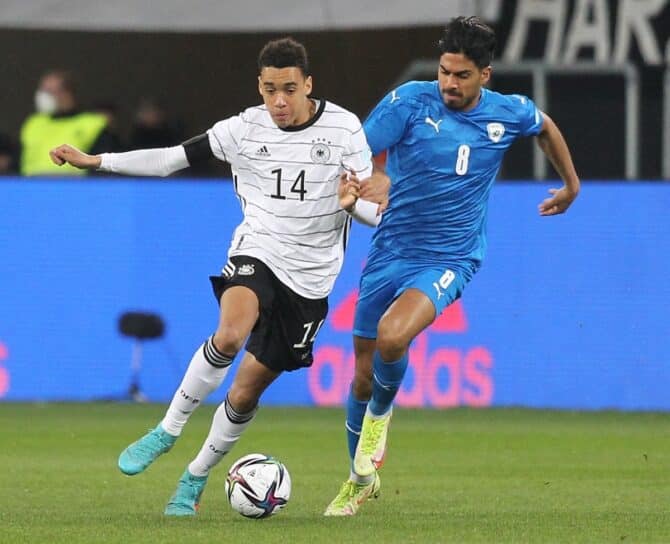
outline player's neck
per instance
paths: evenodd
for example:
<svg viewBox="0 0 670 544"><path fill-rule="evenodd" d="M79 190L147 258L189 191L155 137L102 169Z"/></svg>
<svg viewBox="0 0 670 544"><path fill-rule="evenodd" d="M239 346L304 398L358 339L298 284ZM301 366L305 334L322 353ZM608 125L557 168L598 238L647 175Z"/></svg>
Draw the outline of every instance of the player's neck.
<svg viewBox="0 0 670 544"><path fill-rule="evenodd" d="M316 111L316 101L308 97L308 103L304 115L298 118L294 124L294 126L299 126L309 122L314 116Z"/></svg>
<svg viewBox="0 0 670 544"><path fill-rule="evenodd" d="M473 100L473 101L463 108L461 110L462 112L467 113L471 111L477 107L480 102L482 98L482 91L480 88L480 92L477 95Z"/></svg>

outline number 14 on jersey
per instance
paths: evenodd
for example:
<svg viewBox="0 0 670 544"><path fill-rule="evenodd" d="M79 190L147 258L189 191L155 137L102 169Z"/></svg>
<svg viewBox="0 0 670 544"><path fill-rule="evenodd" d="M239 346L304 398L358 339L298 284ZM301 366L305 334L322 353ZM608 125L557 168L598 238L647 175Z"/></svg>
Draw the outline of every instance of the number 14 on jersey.
<svg viewBox="0 0 670 544"><path fill-rule="evenodd" d="M304 201L306 192L305 185L305 170L301 170L296 178L293 182L288 192L300 195L298 200ZM272 198L286 200L287 198L284 193L283 183L291 183L291 180L284 182L282 175L282 167L271 171L276 177L276 183L275 192L269 195ZM289 198L292 200L297 200L297 198Z"/></svg>

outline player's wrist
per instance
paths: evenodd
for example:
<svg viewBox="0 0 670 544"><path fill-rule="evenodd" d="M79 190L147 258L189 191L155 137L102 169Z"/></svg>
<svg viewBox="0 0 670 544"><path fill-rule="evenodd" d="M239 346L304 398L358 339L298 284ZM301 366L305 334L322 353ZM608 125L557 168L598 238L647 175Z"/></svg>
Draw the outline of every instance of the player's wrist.
<svg viewBox="0 0 670 544"><path fill-rule="evenodd" d="M375 226L380 222L379 209L379 204L363 199L358 198L352 210L349 214L359 222L371 226Z"/></svg>
<svg viewBox="0 0 670 544"><path fill-rule="evenodd" d="M345 211L350 214L353 214L356 208L356 205L358 201L358 197L354 197L353 203L352 203L348 206L343 206L344 211Z"/></svg>

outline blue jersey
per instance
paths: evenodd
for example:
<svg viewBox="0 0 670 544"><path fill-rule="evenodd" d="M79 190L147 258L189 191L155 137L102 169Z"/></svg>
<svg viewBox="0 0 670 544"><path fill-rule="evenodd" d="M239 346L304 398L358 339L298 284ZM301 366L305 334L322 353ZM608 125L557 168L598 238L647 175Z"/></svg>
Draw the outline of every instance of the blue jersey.
<svg viewBox="0 0 670 544"><path fill-rule="evenodd" d="M412 81L400 86L381 100L364 123L364 132L374 155L387 150L386 170L392 181L389 205L374 235L373 244L396 254L415 259L453 264L461 263L476 270L484 256L486 248L486 224L489 194L506 150L518 136L537 135L542 128L543 116L530 99L520 95L505 95L482 88L478 106L467 112L451 110L445 105L437 82Z"/></svg>

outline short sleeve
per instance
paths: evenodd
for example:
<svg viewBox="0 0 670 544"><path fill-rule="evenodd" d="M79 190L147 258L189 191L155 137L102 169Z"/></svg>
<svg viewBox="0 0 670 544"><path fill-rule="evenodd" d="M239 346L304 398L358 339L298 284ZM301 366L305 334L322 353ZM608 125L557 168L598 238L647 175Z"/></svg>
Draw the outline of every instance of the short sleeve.
<svg viewBox="0 0 670 544"><path fill-rule="evenodd" d="M211 128L207 132L211 148L214 155L217 159L231 163L237 155L239 148L239 144L245 124L240 114L218 122Z"/></svg>
<svg viewBox="0 0 670 544"><path fill-rule="evenodd" d="M359 179L363 179L369 177L372 173L372 155L363 128L357 118L357 126L352 133L349 144L342 155L342 165L346 170L355 172Z"/></svg>
<svg viewBox="0 0 670 544"><path fill-rule="evenodd" d="M513 97L519 101L519 106L517 110L519 125L520 136L534 136L540 133L544 120L542 113L531 99L522 95L513 95Z"/></svg>
<svg viewBox="0 0 670 544"><path fill-rule="evenodd" d="M409 92L406 88L400 87L390 92L376 105L363 124L365 135L374 156L398 143L402 138L407 128L411 113Z"/></svg>

